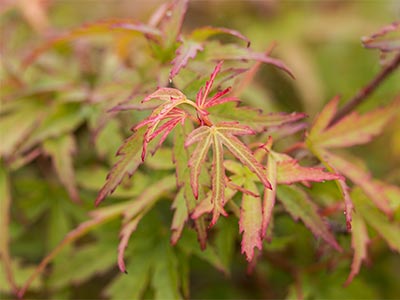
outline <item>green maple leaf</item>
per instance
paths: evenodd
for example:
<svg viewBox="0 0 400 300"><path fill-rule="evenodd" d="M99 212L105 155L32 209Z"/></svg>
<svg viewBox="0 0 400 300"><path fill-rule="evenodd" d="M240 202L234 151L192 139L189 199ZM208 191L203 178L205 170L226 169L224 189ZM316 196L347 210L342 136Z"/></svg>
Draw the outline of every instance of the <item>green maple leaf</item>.
<svg viewBox="0 0 400 300"><path fill-rule="evenodd" d="M216 222L220 214L227 215L224 209L226 202L225 195L226 181L226 177L224 165L224 158L223 145L244 165L248 167L258 178L266 188L270 188L270 184L266 176L264 167L258 162L249 148L238 139L235 135L246 135L255 133L249 127L240 125L235 122L224 122L209 127L205 126L200 127L193 131L186 139L185 146L187 147L197 142L197 146L192 154L189 163L191 170L190 180L194 196L198 197L199 184L198 177L206 159L209 148L212 146L213 154L211 179L212 177L212 186L209 195L203 200L201 205L205 206L205 210L213 211L213 217L210 225L213 226Z"/></svg>
<svg viewBox="0 0 400 300"><path fill-rule="evenodd" d="M133 173L139 166L142 162L141 155L142 146L143 142L143 135L145 131L145 127L142 127L135 132L130 138L128 138L120 148L117 153L121 157L111 170L107 177L107 181L99 192L95 202L97 206L103 201L105 197L112 193L120 183L125 175L131 176Z"/></svg>
<svg viewBox="0 0 400 300"><path fill-rule="evenodd" d="M332 122L338 110L339 97L334 97L324 108L315 120L306 139L306 145L321 161L328 169L342 174L359 186L368 197L375 204L374 211L378 209L383 212L389 217L393 215L393 210L390 204L390 200L384 188L373 179L371 174L364 168L354 163L354 158L350 160L336 154L333 154L331 149L348 147L367 143L382 132L384 128L399 112L399 100L394 101L393 103L385 107L374 110L361 115L357 112L352 112L337 122L332 124ZM368 242L368 235L363 224L370 222L372 226L377 226L381 231L385 224L382 218L378 213L370 213L367 221L366 214L358 214L356 222L356 227L353 231L352 238L352 246L354 250L353 262L351 268L350 274L346 283L348 284L359 271L362 262L366 257L366 245ZM350 195L349 188L344 180L336 180L337 185L343 196L345 203L345 211L348 230L351 229L354 193ZM392 240L386 239L391 247Z"/></svg>

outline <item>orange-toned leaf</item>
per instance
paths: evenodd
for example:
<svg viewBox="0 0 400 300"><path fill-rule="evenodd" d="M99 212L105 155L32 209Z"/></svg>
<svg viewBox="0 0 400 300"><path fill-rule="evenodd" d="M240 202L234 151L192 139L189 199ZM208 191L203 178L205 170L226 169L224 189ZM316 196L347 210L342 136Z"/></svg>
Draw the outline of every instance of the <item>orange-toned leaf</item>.
<svg viewBox="0 0 400 300"><path fill-rule="evenodd" d="M347 147L370 142L374 137L380 134L387 123L392 120L394 116L400 112L400 101L396 101L387 107L377 109L362 115L357 112L352 112L336 123L328 127L330 122L337 111L338 98L334 98L324 109L316 120L309 134L308 139L311 143L313 147L326 148L330 148Z"/></svg>
<svg viewBox="0 0 400 300"><path fill-rule="evenodd" d="M33 50L27 58L23 62L23 66L26 67L35 61L41 54L58 44L75 40L79 38L103 34L108 34L118 32L122 32L136 34L142 34L145 36L149 36L153 37L161 35L161 32L157 29L151 26L143 24L139 22L127 19L113 19L109 20L105 20L83 25L83 26L73 29L66 33L49 39L41 46Z"/></svg>
<svg viewBox="0 0 400 300"><path fill-rule="evenodd" d="M311 129L308 136L308 139L312 141L317 140L319 136L323 134L324 130L327 128L334 117L337 111L340 98L337 96L330 101L326 104L322 110L317 116L314 121L311 127Z"/></svg>

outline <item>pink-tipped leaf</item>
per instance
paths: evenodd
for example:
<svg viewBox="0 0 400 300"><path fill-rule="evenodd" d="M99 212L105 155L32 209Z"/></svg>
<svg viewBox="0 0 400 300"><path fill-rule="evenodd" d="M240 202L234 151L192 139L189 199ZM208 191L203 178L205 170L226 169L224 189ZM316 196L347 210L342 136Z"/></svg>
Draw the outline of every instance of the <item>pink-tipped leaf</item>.
<svg viewBox="0 0 400 300"><path fill-rule="evenodd" d="M210 77L209 81L207 81L205 86L204 89L200 89L199 93L198 93L196 98L196 102L199 107L203 107L205 105L207 97L211 90L211 88L217 75L221 69L223 62L224 61L220 61L215 68Z"/></svg>
<svg viewBox="0 0 400 300"><path fill-rule="evenodd" d="M352 230L351 241L351 245L354 253L353 256L353 260L351 266L351 270L349 275L344 285L350 284L355 276L359 273L361 266L362 262L367 260L368 250L367 248L370 242L366 225L364 221L361 216L357 213L353 213Z"/></svg>

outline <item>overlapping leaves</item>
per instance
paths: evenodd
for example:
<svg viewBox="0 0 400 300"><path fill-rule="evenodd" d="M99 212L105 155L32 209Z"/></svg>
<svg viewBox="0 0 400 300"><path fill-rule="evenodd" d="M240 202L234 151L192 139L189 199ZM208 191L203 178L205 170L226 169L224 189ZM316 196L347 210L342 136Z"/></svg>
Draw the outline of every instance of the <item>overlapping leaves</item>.
<svg viewBox="0 0 400 300"><path fill-rule="evenodd" d="M140 297L149 282L154 288L157 297L181 298L177 280L179 263L177 254L164 240L159 244L155 239L142 247L140 239L127 252L129 239L159 199L173 200L171 207L175 210L171 225L171 243L183 249L185 258L192 252L207 258L217 269L224 269L210 246L202 253L189 242L184 228L186 222L193 222L202 250L206 247L207 235L206 226L207 214L211 214L211 227L216 223L220 215L236 214L239 219L239 230L242 235L241 249L248 261L254 260L256 247L261 250L263 241L272 239L273 210L277 199L285 210L296 220L301 220L311 232L337 250L341 249L339 245L316 205L299 183L317 182L336 179L346 201L346 211L350 225L352 206L350 196L356 199L355 204L360 214L354 217L352 245L356 252L349 280L353 279L365 257L369 239L366 224L370 226L384 238L394 250L399 250L398 239L393 238L399 226L388 223L384 214L391 215L393 208L387 188L373 180L363 167L332 153L330 149L365 143L378 134L397 111L395 106L363 115L352 113L336 124L330 125L337 109L337 102L333 101L319 117L308 136L308 146L330 170L339 172L361 187L366 196L359 196L354 192L350 195L342 176L315 166L305 166L296 159L272 149L272 139L253 152L238 136L245 136L246 141L254 141L250 136L274 127L287 126L304 118L305 114L269 114L239 105L239 99L231 94L231 88L223 86L224 81L216 79L224 73L225 78L237 76L244 70L222 69L222 60L248 61L253 60L271 64L292 74L281 61L243 46L233 44L205 43L209 37L219 34L228 34L248 43L248 39L238 32L230 29L209 26L196 29L186 36L180 33L188 1L175 1L162 5L146 24L127 20L109 20L87 25L51 39L40 48L35 50L24 63L29 64L50 47L87 36L110 34L116 39L116 44L129 44L139 34L148 40L153 57L160 61L161 68L155 68L153 83L140 88L139 94L158 83L161 87L142 101L144 107L130 106L135 109L155 108L148 117L134 126L134 132L118 150L118 161L111 170L95 201L97 205L111 194L128 177L135 173L148 156L161 147L173 145L173 153L176 170L176 178L167 168L157 174L158 181L150 185L137 196L137 189L133 199L92 212L91 218L69 234L53 252L43 260L33 277L43 270L60 249L72 243L89 231L116 217L123 219L118 250L118 263L121 271L133 270L135 282L131 288L133 297ZM83 106L75 103L56 103L49 113L33 106L23 112L9 115L2 122L7 137L0 151L6 158L17 152L27 151L39 145L40 150L51 157L57 174L72 198L77 200L79 196L76 188L72 157L75 151L74 131L86 122ZM186 96L195 93L167 87L165 79L179 79L181 72L202 51L207 62L220 61L203 87L199 89L194 102ZM106 293L119 297L126 284L119 276ZM108 261L76 276L82 279L88 274L109 269L112 264ZM395 44L379 43L380 33L370 45L382 50L387 46L397 49ZM7 257L8 238L2 236L0 251ZM12 132L6 129L14 121L22 126ZM148 230L147 236L158 237L165 234ZM238 193L242 194L240 209L234 196ZM124 260L125 253L131 259L126 268ZM3 207L9 207L9 196L3 201ZM147 106L153 99L162 103ZM380 210L370 206L369 197ZM24 293L33 278L31 278L20 294ZM104 117L101 122L106 123L110 117ZM92 254L90 244L85 250ZM164 71L169 62L172 68ZM204 73L195 74L204 79ZM131 198L133 192L123 196ZM171 133L175 139L168 139ZM239 161L232 161L232 156Z"/></svg>
<svg viewBox="0 0 400 300"><path fill-rule="evenodd" d="M210 226L214 225L221 214L226 216L227 214L224 208L226 201L225 197L226 179L224 164L224 158L223 145L244 165L248 167L256 175L266 188L270 188L271 186L266 176L264 168L256 159L249 148L236 137L238 135L247 135L255 133L249 127L240 125L237 123L230 123L226 122L213 125L212 127L204 126L200 127L189 134L185 143L186 148L196 142L197 145L191 156L189 163L191 170L190 180L194 196L198 198L199 182L199 177L201 169L204 165L210 147L212 146L213 153L212 166L212 184L210 193L204 201L208 207L205 209L214 214Z"/></svg>
<svg viewBox="0 0 400 300"><path fill-rule="evenodd" d="M309 148L325 165L329 169L340 173L357 185L374 204L374 206L382 212L388 217L393 216L393 210L390 205L390 200L383 186L373 179L369 171L365 169L362 165L354 163L355 159L350 160L336 154L332 153L331 149L347 147L367 143L382 132L384 126L390 122L395 116L399 114L399 101L397 100L386 107L377 109L362 115L357 112L353 112L347 115L335 123L333 121L338 109L339 98L337 96L328 103L316 119L307 137L306 143ZM369 239L364 225L365 221L363 216L358 214L355 221L356 226L353 230L352 235L352 246L354 250L354 259L351 267L351 271L347 283L358 273L361 266L361 262L366 259L366 246ZM344 179L338 179L337 185L343 196L345 203L345 212L348 229L351 229L353 206L352 199L354 196L349 193L349 188Z"/></svg>

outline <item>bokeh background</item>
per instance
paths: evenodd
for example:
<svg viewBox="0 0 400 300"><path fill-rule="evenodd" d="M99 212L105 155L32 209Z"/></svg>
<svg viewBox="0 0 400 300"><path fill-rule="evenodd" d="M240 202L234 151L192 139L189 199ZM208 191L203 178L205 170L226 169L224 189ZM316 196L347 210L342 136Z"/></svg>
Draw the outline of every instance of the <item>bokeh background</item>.
<svg viewBox="0 0 400 300"><path fill-rule="evenodd" d="M384 62L377 51L364 49L361 44L361 38L400 18L400 0L316 1L197 1L190 1L183 29L187 31L201 25L212 25L236 29L248 37L257 51L264 51L274 42L278 43L272 54L284 61L294 70L295 81L268 66L262 66L253 83L243 94L244 101L268 111L305 111L312 119L330 98L339 94L343 104L353 96L380 71ZM231 275L227 276L217 271L210 265L196 259L191 260L191 299L257 299L296 298L300 295L305 299L398 299L400 294L400 257L378 240L370 245L370 260L352 284L345 289L342 285L349 271L349 265L338 263L329 270L314 263L314 257L305 241L298 239L286 252L279 252L287 241L278 239L276 243L271 244L267 259L261 261L254 272L248 276L246 263L237 250L234 255ZM129 17L145 22L161 1L123 0L119 1L75 0L56 1L19 0L0 2L1 30L0 43L2 64L1 77L5 77L4 64L12 70L30 49L52 33L75 27L87 22L110 18ZM37 199L21 209L31 212L18 215L18 201L13 205L11 227L12 244L11 253L19 258L16 274L18 282L23 282L32 271L34 266L63 236L71 226L54 222L59 228L48 229L49 212L40 210L41 200ZM400 125L395 123L387 132L367 146L353 147L352 152L364 160L375 176L396 185L400 185L400 137L393 139L393 132L400 132ZM86 299L107 298L101 290L118 271L113 270L64 283L61 274L30 295L34 298L54 298ZM400 72L396 71L361 107L359 111L366 111L391 101L399 92ZM308 236L305 227L282 217L280 226L293 231L300 237ZM22 196L34 198L38 190L45 187L22 181ZM6 297L9 292L3 271L0 267L0 295ZM116 230L111 227L107 243L117 246ZM294 282L291 275L293 264L297 264L298 281ZM102 260L101 251L94 251L91 260ZM62 219L65 207L50 216ZM20 226L25 222L30 223L28 232ZM73 204L67 204L67 210L74 210ZM112 263L112 254L107 259ZM83 216L81 211L75 215ZM113 251L107 248L107 254Z"/></svg>

